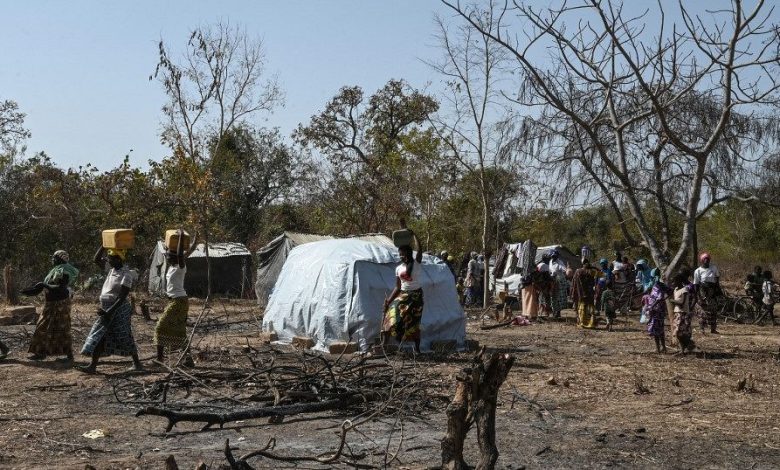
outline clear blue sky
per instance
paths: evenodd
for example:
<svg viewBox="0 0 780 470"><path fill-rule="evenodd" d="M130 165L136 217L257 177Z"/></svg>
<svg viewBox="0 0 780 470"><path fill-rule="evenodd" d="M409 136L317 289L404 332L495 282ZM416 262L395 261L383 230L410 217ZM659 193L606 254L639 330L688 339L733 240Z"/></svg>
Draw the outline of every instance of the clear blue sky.
<svg viewBox="0 0 780 470"><path fill-rule="evenodd" d="M0 48L0 99L14 99L27 115L26 124L34 136L28 143L28 154L44 150L63 168L92 163L105 170L114 166L132 149L131 163L142 166L150 159L158 160L169 153L159 142L160 108L165 100L159 83L147 80L157 64L157 43L161 38L172 47L184 47L193 27L227 21L264 40L269 71L277 74L286 96L286 107L278 110L262 124L280 128L286 136L301 122L306 122L344 85L360 85L370 94L392 78L404 78L417 88L429 86L433 92L439 89L440 78L419 59L434 60L442 54L435 44L434 13L450 18L454 14L438 0L282 0L174 1L0 0ZM657 28L656 3L625 2L639 13L650 7L650 30ZM692 2L685 4L699 12L725 4L727 0L712 0L706 3ZM671 21L679 21L679 11L675 0L662 0ZM544 0L533 0L538 8L549 4Z"/></svg>
<svg viewBox="0 0 780 470"><path fill-rule="evenodd" d="M438 0L325 0L225 1L50 1L0 1L0 45L0 99L14 99L27 115L26 124L34 135L28 142L28 154L44 150L62 167L77 166L90 162L105 170L117 164L131 148L131 162L142 165L149 159L157 160L169 153L159 142L158 134L164 97L159 83L147 80L157 62L157 42L161 38L173 46L184 46L191 28L224 20L244 26L249 33L264 39L269 70L276 73L286 94L286 106L276 111L264 124L279 127L286 134L323 107L342 85L360 85L370 93L392 78L404 78L417 88L439 79L419 58L433 59L440 54L434 46L434 12L450 15Z"/></svg>

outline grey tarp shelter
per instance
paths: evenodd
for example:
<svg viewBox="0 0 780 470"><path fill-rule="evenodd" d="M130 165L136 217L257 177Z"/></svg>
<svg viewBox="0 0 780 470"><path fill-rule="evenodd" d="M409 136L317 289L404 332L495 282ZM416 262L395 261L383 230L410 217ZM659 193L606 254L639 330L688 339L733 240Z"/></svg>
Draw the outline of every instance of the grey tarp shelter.
<svg viewBox="0 0 780 470"><path fill-rule="evenodd" d="M283 267L263 317L263 331L277 331L281 343L289 343L294 336L309 336L316 342L315 349L326 350L331 343L337 341L355 341L361 351L367 350L379 336L383 318L383 302L396 285L395 270L400 261L395 247L366 242L353 238L326 240L304 244L292 249ZM424 255L422 265L418 265L420 282L424 295L424 306L421 324L421 349L429 350L433 341L454 340L459 348L465 344L465 322L464 310L459 303L454 281L448 266L432 256Z"/></svg>
<svg viewBox="0 0 780 470"><path fill-rule="evenodd" d="M209 255L211 270L212 295L220 295L239 298L251 298L252 274L251 268L252 260L251 252L242 243L209 243ZM201 243L197 245L195 249L187 259L187 270L184 286L189 296L205 298L208 291L208 276L205 249L205 245ZM150 258L148 290L150 294L165 296L166 282L165 276L167 265L165 254L165 244L159 240Z"/></svg>
<svg viewBox="0 0 780 470"><path fill-rule="evenodd" d="M335 236L310 234L286 231L256 252L257 268L255 286L255 292L258 303L261 307L265 307L274 288L276 281L289 254L290 250L296 246L318 241L328 240L340 238ZM369 234L352 237L348 237L391 247L393 246L392 240L383 234Z"/></svg>

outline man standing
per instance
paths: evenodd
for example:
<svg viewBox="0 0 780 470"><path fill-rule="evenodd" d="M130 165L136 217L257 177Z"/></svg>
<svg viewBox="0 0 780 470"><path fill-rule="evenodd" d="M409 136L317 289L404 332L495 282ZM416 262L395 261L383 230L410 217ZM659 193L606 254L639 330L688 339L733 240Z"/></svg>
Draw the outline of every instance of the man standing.
<svg viewBox="0 0 780 470"><path fill-rule="evenodd" d="M694 272L694 284L697 289L703 311L701 318L701 326L703 333L709 323L711 333L718 334L716 327L717 323L718 298L723 294L719 283L720 275L717 266L711 263L711 258L709 253L705 252L699 256L700 265Z"/></svg>

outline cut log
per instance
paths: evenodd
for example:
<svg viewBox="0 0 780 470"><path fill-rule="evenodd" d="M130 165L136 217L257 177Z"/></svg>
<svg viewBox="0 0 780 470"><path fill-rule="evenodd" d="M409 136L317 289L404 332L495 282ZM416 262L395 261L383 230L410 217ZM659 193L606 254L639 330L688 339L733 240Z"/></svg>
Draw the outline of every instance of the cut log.
<svg viewBox="0 0 780 470"><path fill-rule="evenodd" d="M334 342L329 345L329 353L334 354L354 354L357 350L357 344L354 342L342 342Z"/></svg>
<svg viewBox="0 0 780 470"><path fill-rule="evenodd" d="M260 340L261 343L265 344L269 344L273 342L278 341L279 338L277 333L272 331L270 332L261 332L259 336Z"/></svg>
<svg viewBox="0 0 780 470"><path fill-rule="evenodd" d="M136 417L148 415L165 417L168 421L166 432L170 431L178 422L195 422L206 423L202 430L206 430L215 425L223 427L225 423L236 421L271 417L276 416L281 417L305 413L309 413L346 408L356 404L365 403L366 399L372 399L367 394L345 394L340 397L319 402L252 408L231 412L222 413L204 412L182 412L156 407L146 407L136 412Z"/></svg>
<svg viewBox="0 0 780 470"><path fill-rule="evenodd" d="M19 298L18 291L15 278L15 273L10 265L6 265L3 272L4 282L5 300L8 305L14 306L19 304Z"/></svg>
<svg viewBox="0 0 780 470"><path fill-rule="evenodd" d="M12 307L6 307L0 314L0 325L6 326L7 325L15 325L35 323L37 315L35 306L14 306Z"/></svg>
<svg viewBox="0 0 780 470"><path fill-rule="evenodd" d="M298 336L294 336L291 343L294 348L299 349L311 349L315 345L315 341L310 337Z"/></svg>

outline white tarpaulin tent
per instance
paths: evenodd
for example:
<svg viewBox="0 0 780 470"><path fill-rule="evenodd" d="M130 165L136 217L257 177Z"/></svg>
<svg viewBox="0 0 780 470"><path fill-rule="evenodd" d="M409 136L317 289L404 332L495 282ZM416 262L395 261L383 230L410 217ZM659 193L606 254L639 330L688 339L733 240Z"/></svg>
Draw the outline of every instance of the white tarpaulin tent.
<svg viewBox="0 0 780 470"><path fill-rule="evenodd" d="M263 330L276 330L281 342L289 342L293 336L308 336L315 340L317 349L324 350L333 341L354 341L362 351L368 349L380 333L383 316L382 308L385 297L391 293L395 285L395 268L400 261L395 248L355 239L336 239L309 243L295 247L291 250L278 278L263 318ZM452 275L448 267L433 257L424 256L421 281L425 302L421 327L422 331L421 350L429 350L432 340L455 340L460 348L465 342L465 315L459 303Z"/></svg>
<svg viewBox="0 0 780 470"><path fill-rule="evenodd" d="M290 250L296 246L317 241L333 239L338 237L326 235L309 234L285 231L257 252L257 266L255 288L256 296L259 306L265 307L275 285L276 281L289 254ZM383 234L368 234L354 237L362 240L385 245L393 247L392 240Z"/></svg>

